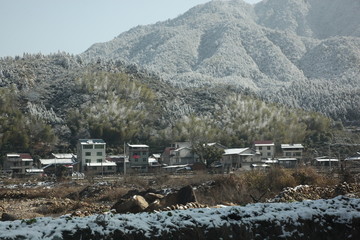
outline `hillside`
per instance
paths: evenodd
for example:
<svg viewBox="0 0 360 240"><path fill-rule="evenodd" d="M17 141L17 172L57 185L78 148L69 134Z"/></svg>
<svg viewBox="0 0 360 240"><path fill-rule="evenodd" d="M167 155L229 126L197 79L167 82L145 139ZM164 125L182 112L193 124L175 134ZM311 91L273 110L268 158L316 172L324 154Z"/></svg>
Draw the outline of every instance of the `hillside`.
<svg viewBox="0 0 360 240"><path fill-rule="evenodd" d="M272 139L277 142L305 142L312 146L328 140L330 136L331 120L321 115L264 102L247 92L240 93L239 89L233 89L225 85L215 87L177 88L162 79L158 76L135 65L128 65L119 61L100 61L85 63L81 57L65 54L45 55L25 55L21 57L0 59L0 102L0 152L29 151L33 154L43 156L52 151L73 151L79 138L101 138L106 141L109 152L120 152L124 142L147 143L152 147L153 151L160 152L173 141L190 141L194 143L209 142L220 142L228 146L247 146L257 139Z"/></svg>
<svg viewBox="0 0 360 240"><path fill-rule="evenodd" d="M263 1L253 6L239 0L230 1L213 1L195 7L177 18L151 25L135 27L108 42L95 44L81 55L85 60L94 59L112 59L137 64L147 69L158 73L161 77L177 87L215 87L227 85L240 91L250 91L267 101L278 102L292 106L321 112L337 119L352 120L359 118L359 102L360 28L360 18L357 13L360 9L360 3L355 0L340 1L312 0L297 1L273 0Z"/></svg>

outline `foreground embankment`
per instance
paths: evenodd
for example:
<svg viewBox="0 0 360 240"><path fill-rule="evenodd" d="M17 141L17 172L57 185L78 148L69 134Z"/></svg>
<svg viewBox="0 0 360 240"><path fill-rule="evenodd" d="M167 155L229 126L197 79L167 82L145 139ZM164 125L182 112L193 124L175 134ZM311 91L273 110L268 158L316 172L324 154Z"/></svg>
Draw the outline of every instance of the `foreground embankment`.
<svg viewBox="0 0 360 240"><path fill-rule="evenodd" d="M0 223L0 239L135 239L139 240L144 239L243 239L337 239L360 239L360 199L340 196L333 199L284 203L260 203L244 206L180 210L150 213L128 214L114 214L110 213L83 217L76 217L64 216L57 218L39 218L24 220L19 220Z"/></svg>

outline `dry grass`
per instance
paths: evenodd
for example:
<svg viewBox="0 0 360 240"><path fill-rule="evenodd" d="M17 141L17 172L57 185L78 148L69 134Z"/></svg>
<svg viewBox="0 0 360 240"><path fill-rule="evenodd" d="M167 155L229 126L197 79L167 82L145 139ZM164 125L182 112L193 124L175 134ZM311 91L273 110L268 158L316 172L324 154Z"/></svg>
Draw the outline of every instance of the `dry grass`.
<svg viewBox="0 0 360 240"><path fill-rule="evenodd" d="M284 188L307 184L307 185L324 186L334 185L339 183L339 179L329 176L318 174L313 168L308 167L294 170L279 168L273 168L267 171L250 171L237 174L225 175L220 176L214 179L215 181L214 185L210 188L199 188L196 193L199 202L210 205L221 204L246 204L252 202L264 201L267 198L272 198L284 189Z"/></svg>

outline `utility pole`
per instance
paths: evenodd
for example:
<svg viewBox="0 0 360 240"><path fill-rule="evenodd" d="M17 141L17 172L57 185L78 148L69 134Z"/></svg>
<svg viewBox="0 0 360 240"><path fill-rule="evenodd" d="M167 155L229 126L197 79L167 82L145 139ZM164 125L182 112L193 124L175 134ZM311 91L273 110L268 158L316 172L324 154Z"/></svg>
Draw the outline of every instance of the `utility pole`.
<svg viewBox="0 0 360 240"><path fill-rule="evenodd" d="M126 174L126 146L125 145L126 145L124 141L124 165L123 163L124 172L124 178Z"/></svg>

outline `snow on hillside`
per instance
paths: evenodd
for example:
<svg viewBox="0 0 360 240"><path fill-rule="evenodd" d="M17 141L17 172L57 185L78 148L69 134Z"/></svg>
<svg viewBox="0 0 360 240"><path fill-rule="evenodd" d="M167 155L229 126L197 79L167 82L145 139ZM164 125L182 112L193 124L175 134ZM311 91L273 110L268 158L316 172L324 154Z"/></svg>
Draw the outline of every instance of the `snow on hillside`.
<svg viewBox="0 0 360 240"><path fill-rule="evenodd" d="M313 111L318 111L335 118L350 119L357 118L359 97L358 91L359 73L359 59L360 13L360 2L355 0L268 0L252 5L247 4L241 0L213 1L196 6L177 18L145 26L139 26L121 34L109 42L95 44L81 55L86 60L102 58L119 60L129 63L133 63L157 73L163 78L178 87L201 87L225 85L244 90L248 89L267 101L283 103L293 107L299 107ZM329 93L319 88L313 88L312 84L319 82L333 90ZM352 97L344 99L344 94L356 90ZM327 108L317 104L324 99L328 104ZM308 88L317 90L316 94L309 93Z"/></svg>
<svg viewBox="0 0 360 240"><path fill-rule="evenodd" d="M355 199L342 196L333 199L285 203L261 203L244 206L198 209L179 210L156 213L124 214L114 214L110 213L85 217L72 217L68 215L57 218L41 218L0 223L0 239L89 239L111 239L121 236L126 239L189 239L194 236L192 231L196 232L196 239L218 239L221 235L221 239L239 239L240 235L245 239L276 239L280 238L289 239L312 239L316 236L320 236L324 239L355 239L360 236L360 199Z"/></svg>

